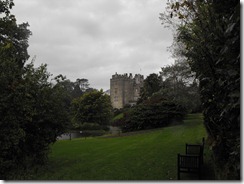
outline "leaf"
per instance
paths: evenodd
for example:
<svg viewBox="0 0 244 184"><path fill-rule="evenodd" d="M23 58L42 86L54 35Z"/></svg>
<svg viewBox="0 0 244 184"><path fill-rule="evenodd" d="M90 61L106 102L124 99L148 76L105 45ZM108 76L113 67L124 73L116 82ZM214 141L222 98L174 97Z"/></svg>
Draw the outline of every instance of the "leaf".
<svg viewBox="0 0 244 184"><path fill-rule="evenodd" d="M230 34L233 30L236 24L237 23L231 23L233 24L229 24L228 28L226 29L225 34Z"/></svg>
<svg viewBox="0 0 244 184"><path fill-rule="evenodd" d="M178 15L180 16L177 18L182 19L185 17L183 15L179 13Z"/></svg>
<svg viewBox="0 0 244 184"><path fill-rule="evenodd" d="M179 5L180 7L179 2L176 2L175 6L178 11L179 9Z"/></svg>
<svg viewBox="0 0 244 184"><path fill-rule="evenodd" d="M229 71L228 69L228 74L231 76L235 76L239 74L236 70L230 69Z"/></svg>

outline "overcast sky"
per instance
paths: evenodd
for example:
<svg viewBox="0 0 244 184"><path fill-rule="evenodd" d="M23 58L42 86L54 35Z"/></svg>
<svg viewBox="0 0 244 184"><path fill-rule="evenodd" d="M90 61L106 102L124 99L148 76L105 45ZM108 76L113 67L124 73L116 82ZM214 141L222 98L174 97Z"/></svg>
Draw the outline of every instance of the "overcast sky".
<svg viewBox="0 0 244 184"><path fill-rule="evenodd" d="M167 0L14 0L15 5L13 8L12 13L16 16L18 23L27 22L31 25L29 28L33 34L29 40L29 48L30 60L36 55L35 65L36 67L43 63L47 63L48 67L48 71L54 75L62 74L72 81L74 81L78 78L85 78L89 80L90 87L107 90L110 86L110 78L116 72L120 74L129 73L135 74L139 73L143 74L145 78L151 73L158 73L162 67L173 62L167 49L172 43L172 33L162 25L158 15L165 10Z"/></svg>

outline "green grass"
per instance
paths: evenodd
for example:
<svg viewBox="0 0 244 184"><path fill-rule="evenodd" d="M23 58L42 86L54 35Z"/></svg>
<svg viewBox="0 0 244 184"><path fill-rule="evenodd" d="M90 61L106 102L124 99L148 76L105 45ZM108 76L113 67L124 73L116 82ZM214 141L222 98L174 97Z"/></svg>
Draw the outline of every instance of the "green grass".
<svg viewBox="0 0 244 184"><path fill-rule="evenodd" d="M28 175L28 179L49 180L162 180L177 179L177 153L184 153L185 149L185 143L200 143L202 138L207 136L202 121L202 114L192 114L187 116L183 124L175 126L152 130L144 133L111 138L107 137L87 138L88 139L80 138L71 140L62 140L57 142L52 146L49 161L47 165Z"/></svg>
<svg viewBox="0 0 244 184"><path fill-rule="evenodd" d="M121 113L117 115L112 119L113 122L117 120L121 119L125 116L123 115L125 114Z"/></svg>

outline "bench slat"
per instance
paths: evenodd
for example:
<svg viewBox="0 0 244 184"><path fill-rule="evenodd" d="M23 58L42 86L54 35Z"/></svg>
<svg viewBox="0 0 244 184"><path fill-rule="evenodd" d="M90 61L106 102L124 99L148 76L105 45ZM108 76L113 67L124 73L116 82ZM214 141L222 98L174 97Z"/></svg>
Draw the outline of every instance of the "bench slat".
<svg viewBox="0 0 244 184"><path fill-rule="evenodd" d="M199 175L199 179L200 177L201 165L201 157L198 155L184 155L178 154L178 179L180 179L180 172L193 173L198 173Z"/></svg>

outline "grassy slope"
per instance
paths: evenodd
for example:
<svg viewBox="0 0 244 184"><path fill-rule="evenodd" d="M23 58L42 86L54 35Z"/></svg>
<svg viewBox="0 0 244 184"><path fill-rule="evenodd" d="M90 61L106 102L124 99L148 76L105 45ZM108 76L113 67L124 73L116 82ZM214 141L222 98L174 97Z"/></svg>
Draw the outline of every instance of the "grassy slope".
<svg viewBox="0 0 244 184"><path fill-rule="evenodd" d="M115 121L120 119L124 117L123 113L121 113L119 114L112 119L112 121Z"/></svg>
<svg viewBox="0 0 244 184"><path fill-rule="evenodd" d="M161 180L176 179L177 163L176 164L177 153L184 153L186 142L191 143L200 143L203 136L207 136L202 121L202 116L199 114L192 114L187 116L184 124L176 126L150 131L146 133L123 137L109 138L90 138L86 139L82 138L76 139L59 141L53 145L49 163L45 168L40 169L36 174L32 175L31 179L37 179L70 180L74 179L79 180Z"/></svg>

